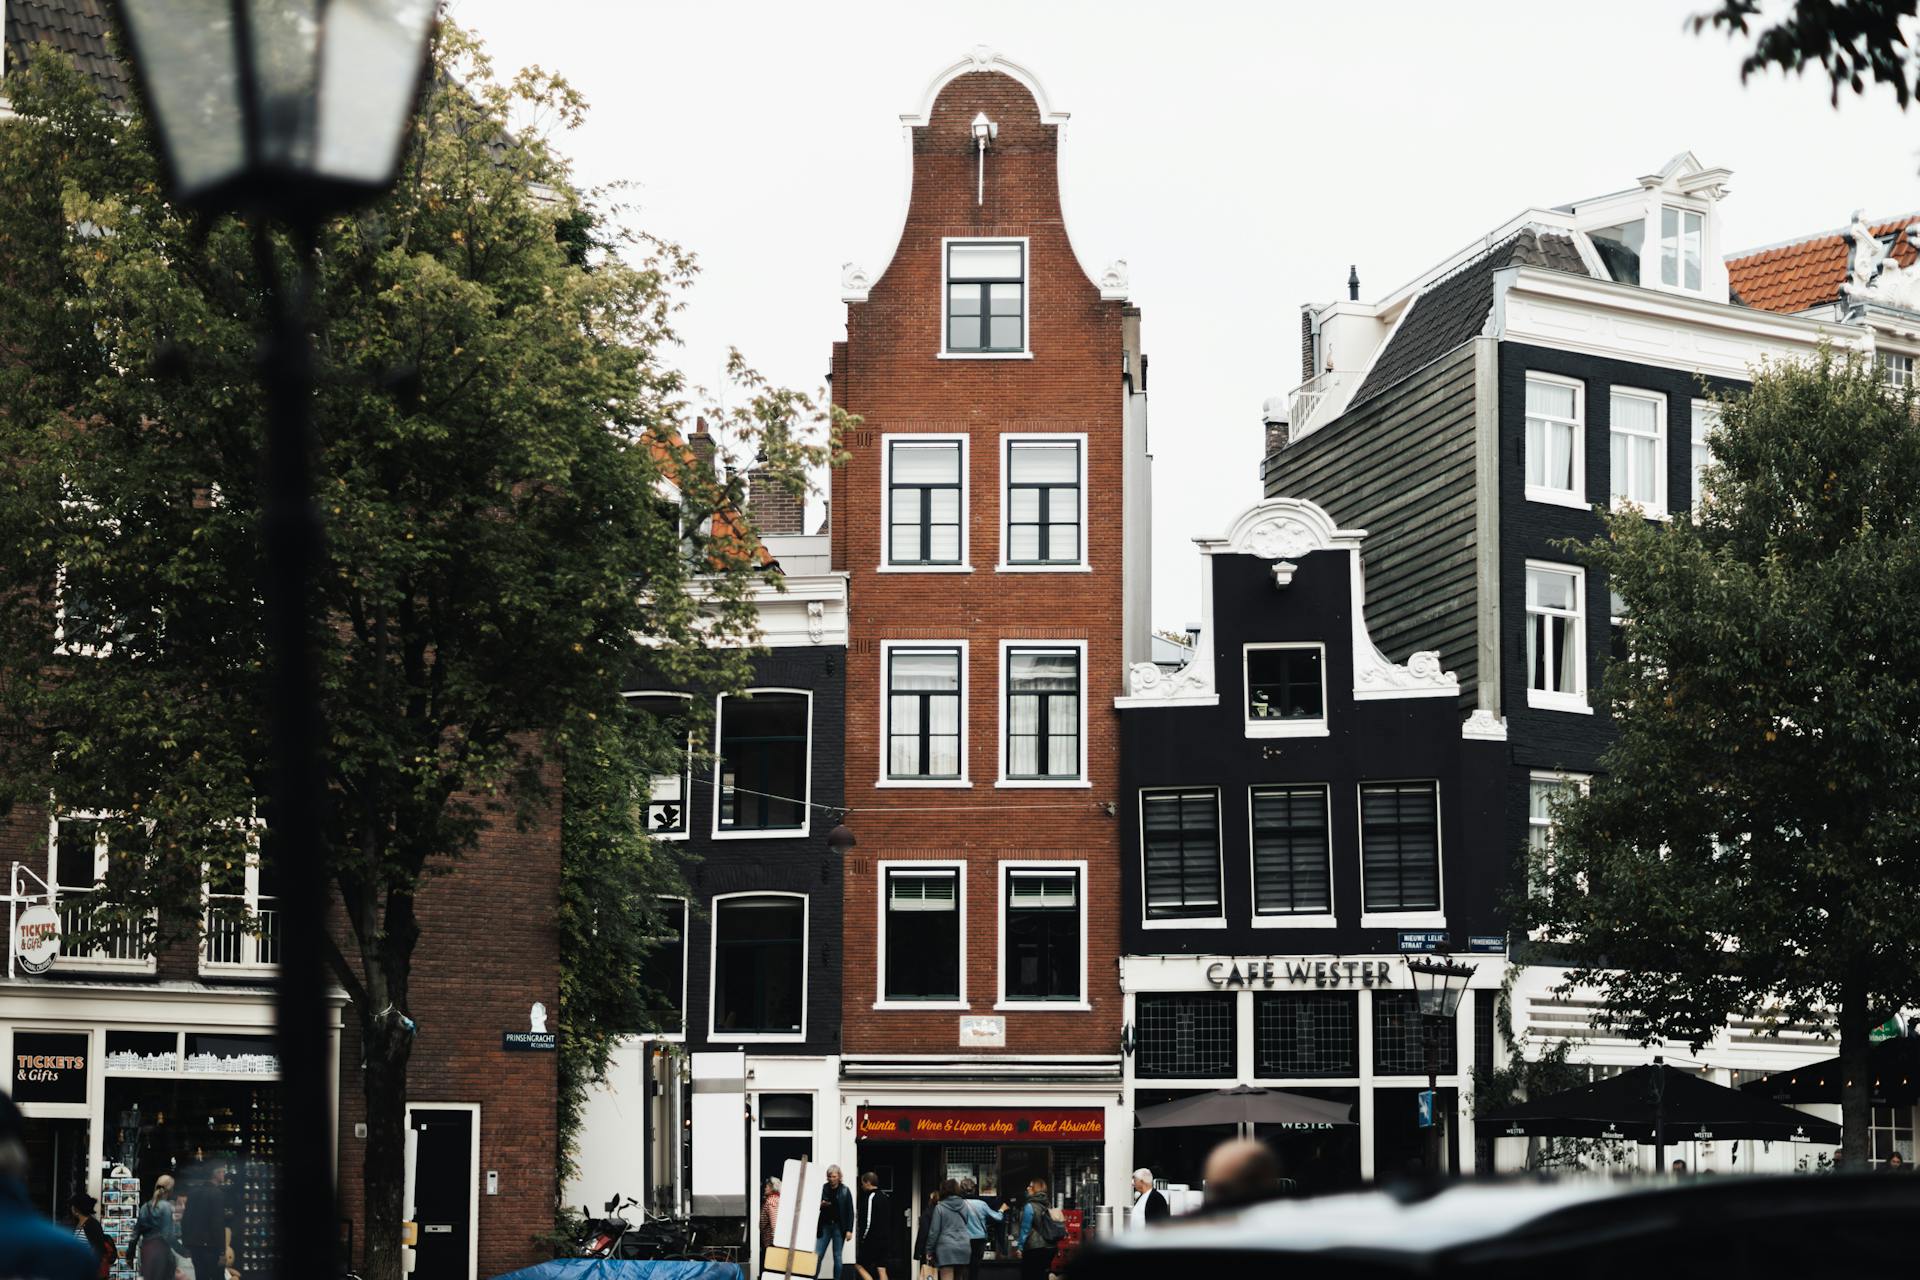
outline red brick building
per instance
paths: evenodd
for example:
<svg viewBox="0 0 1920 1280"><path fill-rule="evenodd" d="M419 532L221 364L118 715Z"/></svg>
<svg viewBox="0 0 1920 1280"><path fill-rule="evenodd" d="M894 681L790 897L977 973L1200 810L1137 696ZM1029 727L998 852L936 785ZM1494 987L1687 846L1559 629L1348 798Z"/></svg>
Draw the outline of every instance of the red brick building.
<svg viewBox="0 0 1920 1280"><path fill-rule="evenodd" d="M1147 456L1137 312L1126 305L1124 262L1095 275L1068 236L1060 178L1065 119L1026 70L981 49L936 77L920 114L904 117L911 183L898 245L877 274L846 268L847 338L832 351L835 402L863 420L845 441L850 460L833 474L833 566L850 574L845 793L859 843L845 861L842 1165L877 1171L903 1213L935 1179L966 1171L990 1194L1017 1194L1031 1173L1045 1173L1069 1208L1125 1202L1127 1170L1107 1167L1106 1135L1126 1116L1120 1104L1121 1002L1118 984L1117 696L1129 661L1145 656Z"/></svg>

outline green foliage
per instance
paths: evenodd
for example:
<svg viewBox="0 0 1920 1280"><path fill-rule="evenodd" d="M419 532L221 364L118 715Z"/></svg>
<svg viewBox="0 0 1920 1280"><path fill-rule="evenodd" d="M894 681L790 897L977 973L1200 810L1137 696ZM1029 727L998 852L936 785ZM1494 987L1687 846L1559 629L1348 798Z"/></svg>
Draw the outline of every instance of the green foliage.
<svg viewBox="0 0 1920 1280"><path fill-rule="evenodd" d="M1477 1115L1499 1110L1520 1102L1544 1098L1588 1083L1590 1078L1586 1065L1573 1062L1574 1040L1561 1037L1536 1049L1524 1028L1517 1028L1512 1009L1512 988L1520 968L1510 966L1496 999L1495 1025L1500 1029L1506 1060L1504 1065L1478 1064L1473 1071L1473 1109ZM1587 1168L1621 1163L1618 1145L1592 1138L1530 1138L1528 1169Z"/></svg>
<svg viewBox="0 0 1920 1280"><path fill-rule="evenodd" d="M633 1027L629 999L654 897L674 874L640 829L634 789L675 746L624 713L623 683L643 662L664 679L726 689L739 682L755 616L749 593L767 576L740 521L741 485L694 466L679 439L692 394L663 358L695 262L683 250L635 232L605 195L577 195L543 128L578 123L585 105L560 79L534 70L501 84L475 41L445 23L395 190L376 206L323 227L314 250L316 489L327 541L313 604L330 806L322 837L344 943L329 958L352 1000L369 1061L368 1273L387 1280L397 1266L384 1226L398 1220L397 1137L409 1039L402 1026L421 926L414 899L428 877L452 876L485 825L532 822L569 794L559 922L567 960L561 1015L576 1085L610 1035ZM266 298L245 225L183 217L164 200L143 119L116 119L72 69L47 56L7 80L16 118L0 125L0 726L0 800L110 811L112 857L96 928L151 920L183 933L196 927L203 866L235 866L247 857L270 760L259 461L265 424L256 357ZM707 415L793 489L828 455L812 400L766 384L734 356L729 410ZM73 652L86 613L99 624L88 654Z"/></svg>
<svg viewBox="0 0 1920 1280"><path fill-rule="evenodd" d="M1903 111L1920 87L1920 70L1901 24L1915 18L1916 0L1796 0L1778 21L1762 25L1741 68L1742 82L1755 72L1774 67L1799 75L1810 65L1819 65L1830 78L1832 103L1836 106L1843 87L1858 95L1865 92L1865 76L1891 86ZM1729 35L1754 35L1749 19L1762 16L1761 0L1721 0L1719 8L1691 19L1696 33L1710 26L1726 28Z"/></svg>
<svg viewBox="0 0 1920 1280"><path fill-rule="evenodd" d="M1579 549L1625 602L1629 658L1607 665L1603 690L1618 733L1589 792L1561 804L1551 851L1532 867L1526 923L1557 940L1577 982L1601 989L1606 1026L1636 1037L1702 1045L1736 1013L1773 1030L1792 1022L1840 1031L1844 1052L1864 1051L1866 1030L1920 996L1920 926L1910 908L1920 891L1920 802L1911 781L1920 774L1920 442L1912 391L1885 388L1866 360L1823 352L1813 363L1763 367L1748 393L1725 403L1699 517L1651 522L1628 510L1609 517L1606 535Z"/></svg>

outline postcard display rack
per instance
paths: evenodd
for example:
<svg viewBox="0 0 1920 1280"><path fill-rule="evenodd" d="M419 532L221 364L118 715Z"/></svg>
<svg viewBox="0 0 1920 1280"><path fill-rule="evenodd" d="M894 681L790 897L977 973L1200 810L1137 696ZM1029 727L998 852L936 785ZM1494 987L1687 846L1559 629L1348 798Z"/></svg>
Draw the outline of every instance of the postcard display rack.
<svg viewBox="0 0 1920 1280"><path fill-rule="evenodd" d="M133 1229L140 1202L140 1182L125 1165L115 1165L109 1175L103 1179L99 1219L105 1232L115 1245L117 1256L108 1280L137 1280L138 1269L133 1247Z"/></svg>
<svg viewBox="0 0 1920 1280"><path fill-rule="evenodd" d="M238 1184L240 1204L235 1205L235 1267L245 1280L268 1276L275 1270L278 1254L276 1246L278 1191L273 1142L279 1127L279 1089L257 1086L250 1090L248 1123L236 1143L240 1152L232 1180Z"/></svg>

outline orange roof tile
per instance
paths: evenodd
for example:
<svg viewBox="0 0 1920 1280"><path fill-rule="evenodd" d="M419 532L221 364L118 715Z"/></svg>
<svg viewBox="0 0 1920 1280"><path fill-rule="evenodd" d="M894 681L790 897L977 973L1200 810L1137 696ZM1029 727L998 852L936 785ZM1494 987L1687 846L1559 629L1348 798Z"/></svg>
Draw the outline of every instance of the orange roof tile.
<svg viewBox="0 0 1920 1280"><path fill-rule="evenodd" d="M1846 275L1850 248L1843 232L1831 232L1727 259L1729 280L1735 301L1753 308L1785 313L1799 312L1836 301ZM1920 212L1869 226L1873 234L1881 238L1920 221ZM1897 236L1893 250L1893 259L1903 267L1915 261L1916 250L1903 234Z"/></svg>
<svg viewBox="0 0 1920 1280"><path fill-rule="evenodd" d="M724 569L728 558L745 552L762 567L777 567L777 561L753 533L743 513L731 504L725 504L713 512L709 535L711 542L710 558L715 569ZM663 477L677 486L682 486L686 477L711 464L703 461L676 431L669 427L649 432L647 438L650 449Z"/></svg>

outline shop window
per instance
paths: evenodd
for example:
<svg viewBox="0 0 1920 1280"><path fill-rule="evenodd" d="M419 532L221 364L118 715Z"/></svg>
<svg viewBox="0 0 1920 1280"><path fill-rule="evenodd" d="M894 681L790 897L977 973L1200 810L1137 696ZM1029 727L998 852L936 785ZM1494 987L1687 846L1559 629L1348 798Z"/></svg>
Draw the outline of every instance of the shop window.
<svg viewBox="0 0 1920 1280"><path fill-rule="evenodd" d="M1360 794L1364 913L1383 913L1439 910L1440 904L1440 862L1437 782L1430 781L1362 783Z"/></svg>
<svg viewBox="0 0 1920 1280"><path fill-rule="evenodd" d="M178 1071L180 1063L180 1035L175 1032L108 1031L106 1037L105 1070L113 1073L171 1075Z"/></svg>
<svg viewBox="0 0 1920 1280"><path fill-rule="evenodd" d="M1008 566L1073 566L1083 564L1081 442L1076 439L1005 437L1005 523L1003 559Z"/></svg>
<svg viewBox="0 0 1920 1280"><path fill-rule="evenodd" d="M756 690L744 695L723 695L720 701L717 804L719 833L805 832L807 821L810 698L803 692Z"/></svg>
<svg viewBox="0 0 1920 1280"><path fill-rule="evenodd" d="M1149 921L1215 919L1222 917L1221 866L1217 791L1210 789L1140 792L1146 916Z"/></svg>
<svg viewBox="0 0 1920 1280"><path fill-rule="evenodd" d="M651 718L659 730L652 743L663 751L660 771L649 775L646 805L646 828L655 838L682 838L688 833L692 751L691 698L685 693L627 693L625 703L631 712Z"/></svg>
<svg viewBox="0 0 1920 1280"><path fill-rule="evenodd" d="M186 1074L278 1076L279 1063L273 1037L216 1033L186 1033L183 1069Z"/></svg>
<svg viewBox="0 0 1920 1280"><path fill-rule="evenodd" d="M805 983L806 900L793 895L745 895L715 899L713 915L714 949L712 1036L720 1040L745 1035L797 1036L802 1032Z"/></svg>
<svg viewBox="0 0 1920 1280"><path fill-rule="evenodd" d="M244 857L224 866L210 866L207 871L206 906L203 922L201 961L206 968L228 968L270 966L280 961L280 935L278 923L279 876L273 861L262 857L256 842L250 842Z"/></svg>
<svg viewBox="0 0 1920 1280"><path fill-rule="evenodd" d="M1252 788L1250 793L1254 900L1255 916L1326 915L1332 911L1330 885L1329 788L1323 784Z"/></svg>
<svg viewBox="0 0 1920 1280"><path fill-rule="evenodd" d="M1143 1078L1190 1079L1232 1078L1237 1075L1237 1033L1235 1007L1237 996L1231 993L1186 993L1178 994L1143 994L1136 997L1136 1076Z"/></svg>
<svg viewBox="0 0 1920 1280"><path fill-rule="evenodd" d="M113 852L110 839L123 841L135 838L124 824L112 824L105 813L71 812L56 816L50 824L47 881L61 918L62 952L58 964L150 969L153 961L147 947L152 919L112 923L86 951L77 951L65 939L78 937L96 927L96 911L110 903L102 894Z"/></svg>
<svg viewBox="0 0 1920 1280"><path fill-rule="evenodd" d="M1326 731L1326 701L1324 677L1324 646L1255 644L1244 648L1244 671L1247 702L1245 712L1247 736L1323 735Z"/></svg>
<svg viewBox="0 0 1920 1280"><path fill-rule="evenodd" d="M659 899L660 931L653 946L642 962L640 981L646 995L647 1030L668 1035L681 1035L685 1029L686 947L687 902L678 897L663 897Z"/></svg>
<svg viewBox="0 0 1920 1280"><path fill-rule="evenodd" d="M1354 993L1256 993L1254 997L1255 1075L1264 1078L1350 1077L1359 1075L1357 1037L1358 999Z"/></svg>
<svg viewBox="0 0 1920 1280"><path fill-rule="evenodd" d="M961 997L962 924L958 867L918 868L909 870L889 869L884 874L885 904L884 984L881 998L886 1001L958 1001Z"/></svg>
<svg viewBox="0 0 1920 1280"><path fill-rule="evenodd" d="M895 781L959 780L962 776L964 649L960 646L923 646L889 645L886 651L886 778Z"/></svg>
<svg viewBox="0 0 1920 1280"><path fill-rule="evenodd" d="M1375 992L1373 996L1373 1026L1374 1070L1377 1075L1426 1075L1429 1071L1426 1048L1424 1019L1419 1010L1417 994L1412 992ZM1437 1029L1433 1072L1452 1075L1457 1069L1455 1018L1441 1020Z"/></svg>
<svg viewBox="0 0 1920 1280"><path fill-rule="evenodd" d="M1026 343L1025 243L1018 241L963 241L950 241L946 246L947 318L947 352L972 354L1024 352Z"/></svg>
<svg viewBox="0 0 1920 1280"><path fill-rule="evenodd" d="M1080 738L1082 726L1081 670L1083 648L1077 647L1008 647L1006 651L1004 778L1032 782L1074 782L1082 778Z"/></svg>
<svg viewBox="0 0 1920 1280"><path fill-rule="evenodd" d="M965 441L952 438L920 438L888 441L886 459L889 510L887 564L893 566L960 566L965 562L966 540Z"/></svg>
<svg viewBox="0 0 1920 1280"><path fill-rule="evenodd" d="M1079 1001L1083 999L1081 942L1083 914L1080 874L1077 869L1007 869L1005 877L1005 953L1003 971L1005 1001Z"/></svg>
<svg viewBox="0 0 1920 1280"><path fill-rule="evenodd" d="M1911 1168L1914 1158L1913 1108L1909 1106L1872 1106L1870 1117L1870 1166L1877 1168L1883 1166L1896 1151L1901 1157L1903 1165Z"/></svg>

